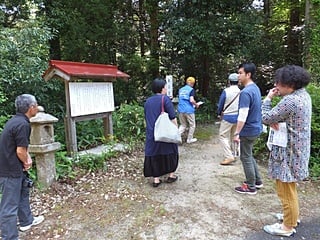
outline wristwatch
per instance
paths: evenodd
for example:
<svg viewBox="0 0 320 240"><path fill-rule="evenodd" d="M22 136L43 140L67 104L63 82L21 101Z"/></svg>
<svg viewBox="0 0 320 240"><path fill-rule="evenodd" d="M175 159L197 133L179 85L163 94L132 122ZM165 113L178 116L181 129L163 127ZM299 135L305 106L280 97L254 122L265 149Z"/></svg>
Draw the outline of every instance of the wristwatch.
<svg viewBox="0 0 320 240"><path fill-rule="evenodd" d="M238 136L239 134L240 133L235 133L234 136Z"/></svg>

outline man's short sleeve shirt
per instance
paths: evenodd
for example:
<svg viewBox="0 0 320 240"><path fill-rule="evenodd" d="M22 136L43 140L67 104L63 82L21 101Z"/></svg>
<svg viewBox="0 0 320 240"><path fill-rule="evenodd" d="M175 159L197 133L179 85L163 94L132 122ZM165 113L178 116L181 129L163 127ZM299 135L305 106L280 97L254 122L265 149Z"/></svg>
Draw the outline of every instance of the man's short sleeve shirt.
<svg viewBox="0 0 320 240"><path fill-rule="evenodd" d="M262 131L262 125L261 104L261 93L259 87L255 84L251 84L247 86L241 91L241 93L239 99L239 109L244 108L249 108L249 110L247 118L245 124L240 133L240 136L255 136L259 135Z"/></svg>
<svg viewBox="0 0 320 240"><path fill-rule="evenodd" d="M23 114L18 113L10 119L6 124L1 134L0 139L0 177L21 177L23 173L23 166L22 162L18 158L16 151L17 147L28 147L31 130L29 119Z"/></svg>

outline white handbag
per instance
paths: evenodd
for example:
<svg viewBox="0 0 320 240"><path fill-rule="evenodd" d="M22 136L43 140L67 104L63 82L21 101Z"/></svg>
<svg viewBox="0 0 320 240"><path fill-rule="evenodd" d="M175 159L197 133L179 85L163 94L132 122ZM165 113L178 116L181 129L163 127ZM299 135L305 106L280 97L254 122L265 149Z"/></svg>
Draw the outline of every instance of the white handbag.
<svg viewBox="0 0 320 240"><path fill-rule="evenodd" d="M154 132L154 138L156 142L161 141L159 142L176 143L181 143L182 141L178 128L169 118L168 113L164 112L164 96L162 96L162 109L161 113L157 119L155 123Z"/></svg>

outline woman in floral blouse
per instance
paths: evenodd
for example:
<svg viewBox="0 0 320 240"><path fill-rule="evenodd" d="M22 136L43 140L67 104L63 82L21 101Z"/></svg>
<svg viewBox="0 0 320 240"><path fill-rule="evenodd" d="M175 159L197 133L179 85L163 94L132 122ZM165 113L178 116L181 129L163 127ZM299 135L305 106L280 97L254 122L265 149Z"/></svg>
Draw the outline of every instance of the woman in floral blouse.
<svg viewBox="0 0 320 240"><path fill-rule="evenodd" d="M296 232L295 228L299 222L299 207L297 189L296 183L305 179L309 175L308 166L310 153L311 133L311 120L312 108L311 99L305 88L310 81L310 74L300 66L288 65L277 70L275 74L275 87L270 90L262 105L262 117L263 123L269 126L277 132L280 122L286 125L287 144L272 145L269 160L269 167L268 171L269 177L276 180L276 190L279 198L282 204L283 214L277 214L278 218L283 221L281 225L278 223L264 226L264 230L272 235L291 236ZM274 96L282 96L281 100L276 106L272 108L271 101Z"/></svg>

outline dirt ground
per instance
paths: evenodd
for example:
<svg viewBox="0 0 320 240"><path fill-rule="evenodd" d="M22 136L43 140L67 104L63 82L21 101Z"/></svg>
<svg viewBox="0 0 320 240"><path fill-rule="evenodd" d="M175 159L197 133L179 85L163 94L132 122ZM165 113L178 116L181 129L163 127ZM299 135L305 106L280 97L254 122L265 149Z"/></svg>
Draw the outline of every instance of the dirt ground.
<svg viewBox="0 0 320 240"><path fill-rule="evenodd" d="M242 166L239 160L233 166L224 166L218 165L222 159L222 151L216 136L218 126L199 127L195 136L202 131L211 132L210 137L204 137L194 144L183 144L179 147L180 159L179 166L177 170L178 181L171 184L163 183L157 188L151 187L151 179L144 178L142 173L143 163L143 151L139 151L133 154L124 154L108 162L108 172L90 173L80 177L74 184L56 183L47 191L32 190L32 206L36 215L41 214L45 215L45 220L41 225L33 227L29 232L19 234L22 240L48 239L82 240L86 239L99 240L113 239L120 240L203 240L278 239L282 238L269 236L262 231L263 225L275 223L274 213L280 212L281 208L274 189L274 184L266 175L266 163L260 161L260 170L264 178L264 187L254 196L235 193L234 188L244 181ZM320 183L307 181L299 184L299 192L302 223L312 221L316 216L319 221L320 211ZM320 239L320 232L314 233L314 237L310 238L300 234L299 230L294 239Z"/></svg>

